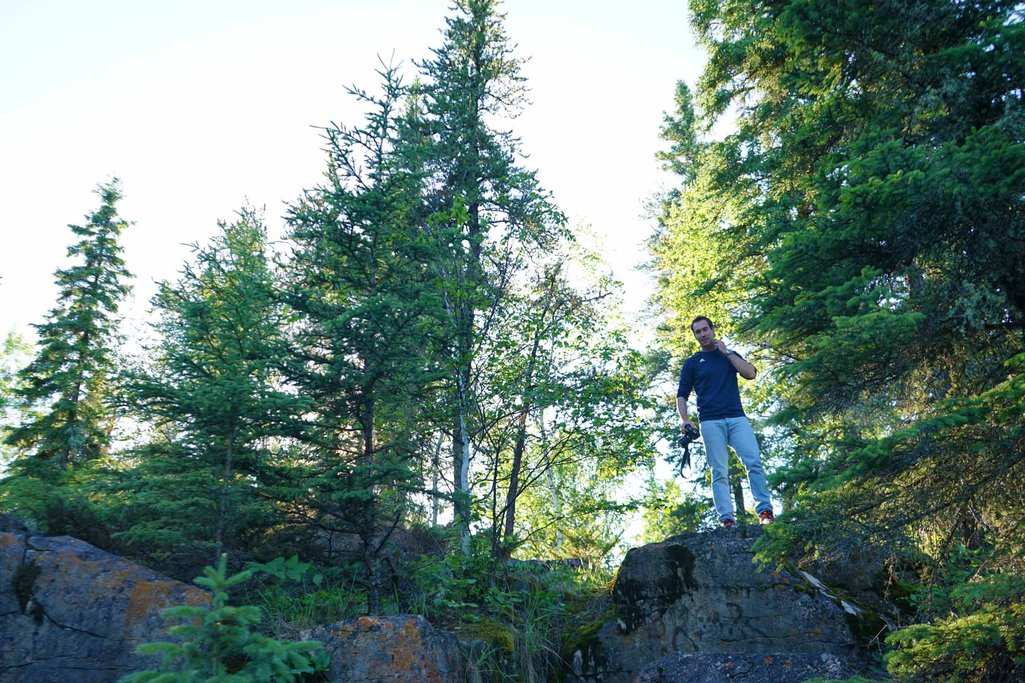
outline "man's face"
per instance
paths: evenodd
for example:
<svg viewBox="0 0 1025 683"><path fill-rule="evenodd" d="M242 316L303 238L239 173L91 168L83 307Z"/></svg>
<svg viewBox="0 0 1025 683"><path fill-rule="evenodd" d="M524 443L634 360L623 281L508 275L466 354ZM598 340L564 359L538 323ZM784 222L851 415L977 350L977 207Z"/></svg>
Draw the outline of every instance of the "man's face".
<svg viewBox="0 0 1025 683"><path fill-rule="evenodd" d="M715 335L714 330L708 322L704 320L699 320L692 325L692 331L695 338L702 347L707 347L714 343Z"/></svg>

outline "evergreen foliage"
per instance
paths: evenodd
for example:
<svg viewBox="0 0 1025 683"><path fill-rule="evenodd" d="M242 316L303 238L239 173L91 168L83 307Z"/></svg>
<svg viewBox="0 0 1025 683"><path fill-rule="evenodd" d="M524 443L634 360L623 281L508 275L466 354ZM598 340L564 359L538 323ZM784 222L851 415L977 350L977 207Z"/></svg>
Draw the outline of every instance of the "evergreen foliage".
<svg viewBox="0 0 1025 683"><path fill-rule="evenodd" d="M457 0L444 28L442 45L433 50L433 57L418 65L424 78L416 87L410 140L418 142L428 222L445 254L435 265L441 282L451 339L445 357L451 410L452 476L456 517L466 544L471 522L471 469L476 450L481 447L488 421L479 382L488 375L480 348L493 333L510 287L528 266L531 254L565 235L564 220L536 180L534 173L521 167L518 142L511 132L496 128L498 122L516 116L525 102L526 86L520 71L522 59L515 56L496 0Z"/></svg>
<svg viewBox="0 0 1025 683"><path fill-rule="evenodd" d="M126 280L130 277L121 257L122 249L117 240L128 224L117 215L117 203L121 198L120 183L115 179L97 188L102 203L84 226L68 225L78 241L67 250L74 263L57 271L58 303L49 313L45 322L35 326L38 334L38 350L34 359L18 373L19 382L13 393L26 404L40 406L39 414L14 428L6 441L21 454L13 469L26 475L54 479L61 473L106 454L110 441L112 414L109 404L111 355L117 332L117 315L119 304L129 290Z"/></svg>
<svg viewBox="0 0 1025 683"><path fill-rule="evenodd" d="M16 409L2 416L17 422L4 432L6 451L12 458L0 488L0 506L48 533L74 535L84 540L101 543L111 541L88 494L89 471L105 465L115 424L112 368L118 335L118 307L130 289L126 281L130 276L122 260L119 237L128 224L117 214L117 203L121 198L120 183L115 179L96 188L102 203L83 226L68 225L77 240L68 250L69 266L57 270L58 302L37 327L38 337L34 358L17 372L8 387L7 405Z"/></svg>
<svg viewBox="0 0 1025 683"><path fill-rule="evenodd" d="M316 641L287 642L265 636L254 630L261 620L260 610L253 606L230 606L228 590L248 580L253 572L248 570L229 576L227 572L227 555L222 555L217 568L208 565L194 583L213 592L210 606L184 605L164 609L161 613L163 617L184 622L168 629L173 641L142 644L138 649L141 654L163 656L161 669L138 672L121 678L121 683L283 683L322 680L328 664L327 657L320 649L323 645Z"/></svg>
<svg viewBox="0 0 1025 683"><path fill-rule="evenodd" d="M949 589L924 589L915 595L919 603L934 617L930 622L913 625L890 635L887 642L895 648L886 657L890 672L902 680L959 681L1014 681L1025 675L1025 642L1022 638L1022 623L1025 618L1025 581L1018 565L947 576ZM989 554L970 551L962 546L952 549L962 555L975 555L966 565L986 566L981 560L995 559Z"/></svg>
<svg viewBox="0 0 1025 683"><path fill-rule="evenodd" d="M23 398L19 397L15 390L19 383L18 372L27 363L31 353L31 347L20 335L9 331L0 347L0 467L4 468L16 456L16 450L6 442L13 425L32 420L28 414L30 407Z"/></svg>
<svg viewBox="0 0 1025 683"><path fill-rule="evenodd" d="M291 207L288 218L293 251L283 266L282 296L295 317L290 330L293 350L285 366L286 376L312 407L296 432L304 448L305 464L282 483L282 493L297 508L311 510L309 522L323 533L357 535L370 613L380 611L381 575L380 556L392 531L405 519L411 493L423 488L414 468L419 446L430 441L434 386L439 377L435 362L443 325L436 273L430 267L437 246L420 228L420 175L409 167L409 158L397 144L403 88L393 66L383 69L380 96L350 88L351 93L371 108L362 127L333 126L326 131L329 155L326 185L309 191Z"/></svg>
<svg viewBox="0 0 1025 683"><path fill-rule="evenodd" d="M667 157L685 182L665 206L653 247L668 338L686 339L686 324L699 311L717 321L720 331L757 349L764 362L762 406L774 421L773 450L786 464L772 480L784 490L787 523L769 528L778 542L790 539L817 553L842 557L868 542L891 553L898 567L913 567L938 586L955 570L980 579L988 572L977 556L950 552L958 544L975 549L1019 577L1025 545L1021 379L1023 316L1025 145L1021 85L1025 67L1025 34L1020 3L917 0L909 3L709 1L693 2L693 24L710 57L694 98L681 97L664 133L673 146ZM892 639L918 655L943 650L944 637L975 620L1016 625L1013 603L963 601L957 619L920 610L922 621L941 620ZM973 661L980 680L1004 680L1006 657L1023 634L1019 625L997 637L975 638L953 657L951 681ZM736 115L736 131L716 140L708 131L728 112ZM894 656L891 670L910 674L909 657Z"/></svg>
<svg viewBox="0 0 1025 683"><path fill-rule="evenodd" d="M261 531L282 521L260 486L267 484L282 449L280 437L287 435L304 402L281 387L279 369L285 350L282 337L283 313L274 298L274 284L266 250L265 230L257 213L245 208L234 223L221 223L221 232L205 247L195 247L194 263L186 264L178 281L162 283L152 302L160 317L155 326L159 341L147 351L146 366L125 375L125 401L134 407L133 413L147 425L151 437L131 454L135 467L121 475L117 487L133 493L121 514L131 525L120 534L139 548L155 549L157 555L172 553L219 557L226 548L236 554L257 544Z"/></svg>

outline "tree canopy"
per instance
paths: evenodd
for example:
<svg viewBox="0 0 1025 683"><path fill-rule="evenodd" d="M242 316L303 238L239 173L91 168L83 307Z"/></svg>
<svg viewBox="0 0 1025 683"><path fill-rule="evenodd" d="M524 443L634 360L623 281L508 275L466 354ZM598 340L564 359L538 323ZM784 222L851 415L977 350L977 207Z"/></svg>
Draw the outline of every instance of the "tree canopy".
<svg viewBox="0 0 1025 683"><path fill-rule="evenodd" d="M1022 419L1023 298L1025 144L1021 85L1025 65L1021 8L1018 3L925 1L894 3L756 2L693 2L693 23L710 57L693 98L685 85L679 88L678 111L667 117L668 163L683 179L679 191L666 201L653 247L668 337L679 337L688 315L699 310L724 323L725 331L756 349L771 369L762 407L775 424L776 451L788 463L774 475L786 496L787 524L774 529L776 538L813 541L818 552L846 553L868 543L944 566L956 545L986 551L988 559L969 562L983 584L1008 571L1020 577L1025 529L1019 511L1024 503ZM735 130L717 139L709 131L728 114L736 117Z"/></svg>

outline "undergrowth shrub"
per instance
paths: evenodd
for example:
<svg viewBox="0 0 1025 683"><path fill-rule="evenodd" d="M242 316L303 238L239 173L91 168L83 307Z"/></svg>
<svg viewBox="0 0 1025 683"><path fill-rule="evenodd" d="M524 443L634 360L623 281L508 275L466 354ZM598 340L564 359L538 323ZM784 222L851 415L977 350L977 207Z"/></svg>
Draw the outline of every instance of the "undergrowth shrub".
<svg viewBox="0 0 1025 683"><path fill-rule="evenodd" d="M886 643L894 648L886 656L889 672L900 680L959 682L999 683L1025 680L1025 580L1020 573L999 571L986 575L972 577L967 583L940 591L931 588L929 599L949 603L949 615L905 628L890 635ZM937 599L936 592L946 592L945 596Z"/></svg>
<svg viewBox="0 0 1025 683"><path fill-rule="evenodd" d="M163 617L184 622L168 629L175 641L142 644L137 650L142 654L163 656L161 668L134 673L122 678L121 683L310 683L326 680L329 658L318 641L287 642L258 633L255 628L261 620L260 610L253 606L230 606L228 589L249 580L253 570L247 570L229 577L227 573L227 556L222 554L218 568L206 567L203 576L196 579L196 584L213 592L212 602L207 606L184 605L165 609L161 613Z"/></svg>
<svg viewBox="0 0 1025 683"><path fill-rule="evenodd" d="M22 520L30 529L52 536L65 535L74 537L109 552L122 553L123 547L113 541L108 525L99 508L90 498L88 489L82 486L75 477L62 473L47 478L24 476L11 476L5 479L0 490L0 509Z"/></svg>
<svg viewBox="0 0 1025 683"><path fill-rule="evenodd" d="M366 613L366 598L356 585L356 569L346 567L336 568L318 568L313 564L301 561L294 555L287 559L280 557L266 563L249 562L245 568L264 577L263 580L249 582L246 586L247 601L260 606L268 618L275 635L288 634L320 624L326 624L356 617Z"/></svg>
<svg viewBox="0 0 1025 683"><path fill-rule="evenodd" d="M433 622L460 634L463 640L472 643L470 658L479 675L486 680L534 682L560 680L568 658L565 645L598 620L607 618L612 572L595 565L554 561L495 561L484 538L471 543L470 553L452 552L442 556L421 556L406 569L418 590L410 602L413 609Z"/></svg>

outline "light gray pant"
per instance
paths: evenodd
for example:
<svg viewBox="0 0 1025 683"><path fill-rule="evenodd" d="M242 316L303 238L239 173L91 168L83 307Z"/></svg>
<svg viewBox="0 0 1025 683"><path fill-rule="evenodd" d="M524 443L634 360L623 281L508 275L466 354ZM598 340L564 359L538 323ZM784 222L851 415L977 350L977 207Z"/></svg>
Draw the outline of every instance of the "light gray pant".
<svg viewBox="0 0 1025 683"><path fill-rule="evenodd" d="M769 490L761 461L758 443L750 423L746 417L739 417L714 420L704 420L699 424L708 462L712 472L712 491L715 507L721 521L736 518L728 477L728 446L732 446L747 470L752 496L756 502L756 513L772 509Z"/></svg>

